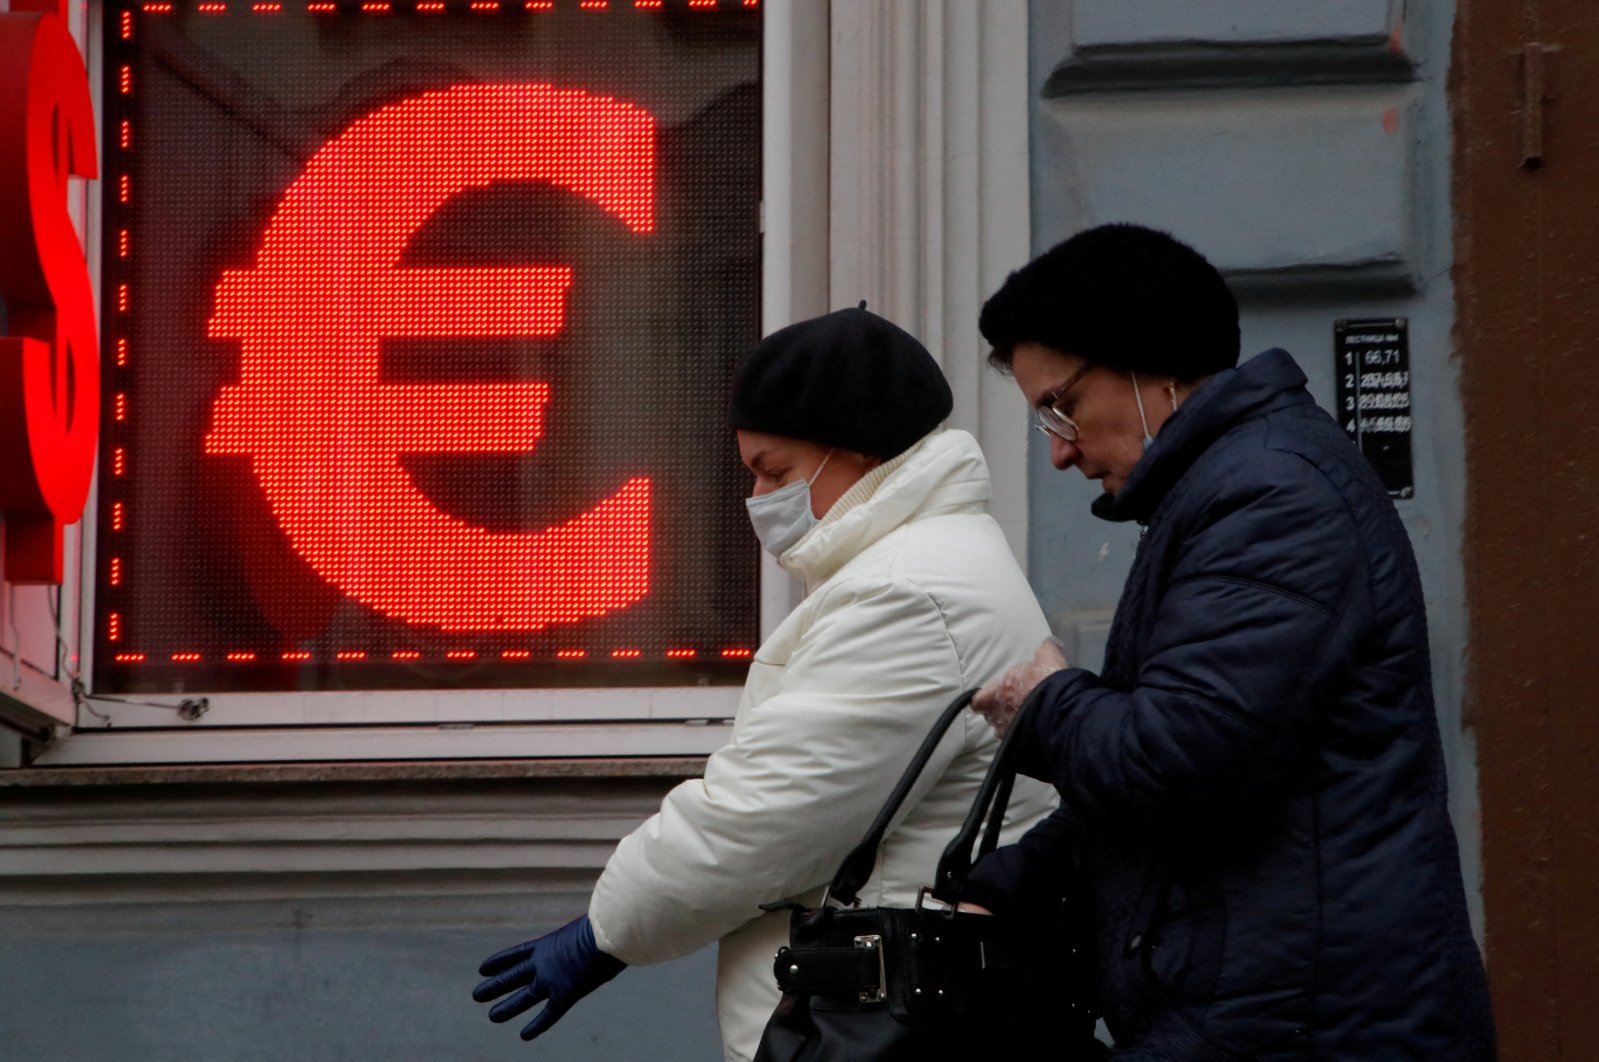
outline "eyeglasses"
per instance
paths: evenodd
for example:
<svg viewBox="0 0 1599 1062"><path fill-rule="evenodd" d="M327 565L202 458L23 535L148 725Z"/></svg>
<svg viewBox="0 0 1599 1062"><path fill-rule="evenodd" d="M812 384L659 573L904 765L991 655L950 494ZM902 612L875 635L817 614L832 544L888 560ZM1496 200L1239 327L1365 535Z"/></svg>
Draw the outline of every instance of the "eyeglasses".
<svg viewBox="0 0 1599 1062"><path fill-rule="evenodd" d="M1041 432L1057 437L1066 442L1075 442L1079 434L1078 426L1074 420L1057 408L1067 394L1094 366L1090 363L1082 366L1061 384L1043 397L1034 408L1036 421L1035 428Z"/></svg>

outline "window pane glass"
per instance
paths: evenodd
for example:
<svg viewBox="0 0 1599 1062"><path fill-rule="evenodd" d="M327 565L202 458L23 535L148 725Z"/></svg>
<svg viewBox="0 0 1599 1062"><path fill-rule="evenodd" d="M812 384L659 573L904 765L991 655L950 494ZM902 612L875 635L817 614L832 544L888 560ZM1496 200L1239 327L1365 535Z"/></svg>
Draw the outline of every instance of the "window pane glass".
<svg viewBox="0 0 1599 1062"><path fill-rule="evenodd" d="M749 488L725 420L729 372L759 332L759 11L740 0L326 3L228 2L112 5L106 21L104 272L107 364L96 609L96 688L102 691L342 689L581 685L672 685L739 681L758 634L757 552L741 503Z"/></svg>

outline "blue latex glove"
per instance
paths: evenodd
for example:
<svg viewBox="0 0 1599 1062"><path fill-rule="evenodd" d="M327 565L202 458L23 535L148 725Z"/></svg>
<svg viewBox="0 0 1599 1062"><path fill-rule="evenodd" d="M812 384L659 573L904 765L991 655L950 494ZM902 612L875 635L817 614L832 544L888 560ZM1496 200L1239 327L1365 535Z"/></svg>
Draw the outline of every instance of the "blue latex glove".
<svg viewBox="0 0 1599 1062"><path fill-rule="evenodd" d="M587 914L544 936L494 954L480 965L479 974L489 978L476 986L471 997L480 1004L506 995L489 1010L490 1021L505 1022L542 1001L546 1006L520 1031L522 1040L532 1040L554 1025L576 1002L618 974L627 964L599 950Z"/></svg>

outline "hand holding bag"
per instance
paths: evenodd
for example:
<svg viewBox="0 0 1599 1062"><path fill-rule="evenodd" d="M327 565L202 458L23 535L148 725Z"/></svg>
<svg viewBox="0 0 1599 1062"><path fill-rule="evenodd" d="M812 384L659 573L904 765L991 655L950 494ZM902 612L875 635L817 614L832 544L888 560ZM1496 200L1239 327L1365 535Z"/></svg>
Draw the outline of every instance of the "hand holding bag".
<svg viewBox="0 0 1599 1062"><path fill-rule="evenodd" d="M1098 1058L1104 1050L1094 1039L1086 934L1078 932L1083 905L1063 897L1060 908L1036 922L956 910L972 861L973 844L982 832L979 858L997 845L1015 775L1011 740L1020 728L1013 725L993 761L964 824L941 856L931 886L921 889L915 908L859 908L857 895L876 862L877 851L893 819L950 725L968 706L976 690L961 694L940 716L859 845L843 860L818 909L792 904L768 905L768 909L791 909L790 946L778 952L773 969L784 995L763 1034L755 1062L921 1062L988 1057L1046 1058L1068 1062ZM1017 717L1033 708L1031 696Z"/></svg>

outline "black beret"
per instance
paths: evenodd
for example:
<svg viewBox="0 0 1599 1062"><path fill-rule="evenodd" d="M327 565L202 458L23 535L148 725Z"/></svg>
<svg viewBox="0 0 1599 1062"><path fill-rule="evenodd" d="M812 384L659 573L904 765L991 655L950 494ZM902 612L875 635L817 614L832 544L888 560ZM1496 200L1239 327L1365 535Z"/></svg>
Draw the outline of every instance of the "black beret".
<svg viewBox="0 0 1599 1062"><path fill-rule="evenodd" d="M735 373L730 418L733 428L790 437L888 459L897 456L945 420L953 408L952 393L937 363L919 341L887 320L862 308L842 310L787 326L766 337L744 356Z"/></svg>

